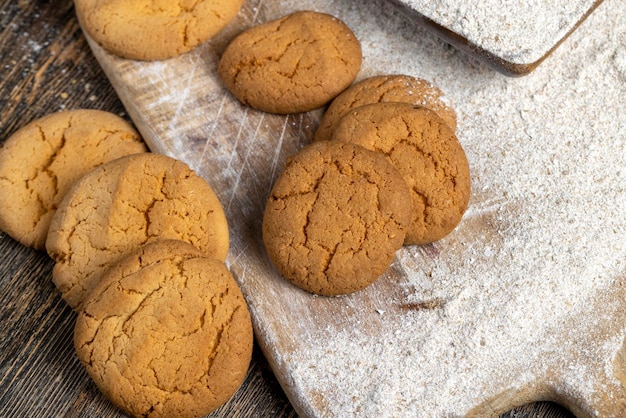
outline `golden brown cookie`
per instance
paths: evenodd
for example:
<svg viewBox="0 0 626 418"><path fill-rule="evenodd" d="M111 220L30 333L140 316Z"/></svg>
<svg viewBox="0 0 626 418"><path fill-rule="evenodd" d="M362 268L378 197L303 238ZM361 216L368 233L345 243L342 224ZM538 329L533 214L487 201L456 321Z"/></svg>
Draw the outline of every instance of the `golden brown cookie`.
<svg viewBox="0 0 626 418"><path fill-rule="evenodd" d="M131 154L144 153L147 149L140 136L130 124L120 117L104 111L80 109L51 114L35 120L24 126L9 137L0 150L0 229L24 245L43 250L51 218L65 194L72 184L90 170L108 161Z"/></svg>
<svg viewBox="0 0 626 418"><path fill-rule="evenodd" d="M362 57L360 44L351 30L340 20L327 14L302 10L280 19L253 27L236 37L227 47L219 63L218 74L233 95L243 103L267 112L283 114L303 112L322 107L352 83L360 69Z"/></svg>
<svg viewBox="0 0 626 418"><path fill-rule="evenodd" d="M78 315L75 326L74 343L78 357L100 390L117 406L129 415L137 417L199 417L207 415L229 399L243 382L249 366L253 344L253 334L249 312L238 285L223 263L218 260L203 257L189 258L163 253L161 257L155 256L149 261L135 254L129 256L130 260L121 261L127 267L109 270L89 294L83 309Z"/></svg>
<svg viewBox="0 0 626 418"><path fill-rule="evenodd" d="M222 29L237 15L243 4L243 0L169 0L165 1L143 0L74 0L76 13L82 28L86 32L105 49L112 53L125 58L141 60L159 60L173 57L189 51L218 33Z"/></svg>
<svg viewBox="0 0 626 418"><path fill-rule="evenodd" d="M229 243L228 226L222 206L210 186L184 163L162 155L154 154L141 154L119 159L101 166L79 180L66 196L53 218L46 244L47 251L56 262L53 272L53 281L68 304L79 310L86 292L98 281L101 274L108 266L144 244L163 239L177 239L191 243L208 256L224 260L227 254Z"/></svg>
<svg viewBox="0 0 626 418"><path fill-rule="evenodd" d="M428 109L404 103L377 103L356 108L345 115L337 125L333 133L333 139L357 144L379 152L386 156L401 173L411 189L413 201L415 206L413 219L406 238L405 244L426 244L440 239L452 231L460 221L467 207L470 195L470 174L469 165L463 148L450 128L436 113Z"/></svg>
<svg viewBox="0 0 626 418"><path fill-rule="evenodd" d="M452 130L456 132L456 112L444 102L442 91L425 80L406 75L381 75L367 78L356 83L351 86L334 99L322 118L320 125L314 136L314 141L331 139L333 129L342 116L353 109L368 104L387 102L395 102L408 103L418 106L426 107L436 112Z"/></svg>
<svg viewBox="0 0 626 418"><path fill-rule="evenodd" d="M263 223L263 239L269 256L283 276L301 288L320 295L334 295L347 294L365 288L387 269L394 257L395 251L402 246L411 217L412 205L408 187L398 171L380 154L356 145L331 141L321 141L308 146L289 159L285 168L273 187L265 209Z"/></svg>

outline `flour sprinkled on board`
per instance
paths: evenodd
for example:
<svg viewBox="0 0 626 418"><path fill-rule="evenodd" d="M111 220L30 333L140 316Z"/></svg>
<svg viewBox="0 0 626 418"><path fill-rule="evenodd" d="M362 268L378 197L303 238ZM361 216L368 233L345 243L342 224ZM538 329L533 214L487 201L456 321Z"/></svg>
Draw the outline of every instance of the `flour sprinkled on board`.
<svg viewBox="0 0 626 418"><path fill-rule="evenodd" d="M619 281L625 277L626 231L624 217L612 216L624 212L626 169L626 149L624 124L615 111L623 107L626 89L619 79L619 30L602 28L607 11L600 9L587 30L605 30L591 39L583 30L570 41L577 47L565 49L552 62L520 81L485 72L480 66L473 73L441 65L442 60L401 61L397 59L418 53L408 41L391 46L388 32L378 30L379 20L364 20L359 10L332 10L348 21L361 21L358 32L364 47L363 78L388 69L435 80L459 115L458 137L463 143L472 167L474 196L461 226L449 237L428 247L408 247L399 253L395 268L405 276L402 298L390 298L376 310L387 325L372 340L372 324L358 323L347 329L330 329L320 334L319 346L304 350L305 360L296 352L279 360L292 364L291 383L301 391L319 396L319 408L305 413L327 412L327 416L461 416L499 395L492 388L506 388L523 399L530 390L565 399L592 399L599 404L604 393L620 393L621 383L614 377L613 360L622 346L625 326L610 322L616 318L626 319ZM598 414L590 407L573 403L568 407L587 415ZM435 39L424 39L421 44L447 55ZM402 39L411 39L413 28L404 28ZM618 68L607 76L600 76L604 68ZM543 7L557 7L554 2L544 2ZM594 359L610 359L596 365ZM578 1L566 6L582 7ZM603 311L599 318L589 313ZM326 405L323 398L337 401ZM607 330L611 338L599 335ZM331 340L322 336L335 333Z"/></svg>
<svg viewBox="0 0 626 418"><path fill-rule="evenodd" d="M447 103L457 111L457 135L466 152L472 172L472 198L464 219L453 233L432 245L404 248L390 269L367 289L344 298L315 297L290 285L276 273L262 248L259 222L272 180L286 159L309 141L321 113L281 116L253 112L226 94L213 69L214 53L234 31L156 73L140 63L127 63L138 77L119 80L130 72L111 64L107 69L117 83L131 84L133 96L126 96L127 107L137 123L144 114L145 129L155 148L188 162L213 185L225 203L232 235L229 265L241 285L254 318L256 336L284 389L302 416L457 417L472 413L493 414L534 399L555 398L581 417L621 415L615 400L624 399L625 358L622 346L626 332L626 145L624 55L626 16L619 12L622 0L607 0L537 69L523 78L506 78L420 29L388 0L250 1L243 7L239 29L304 8L333 14L348 23L362 43L364 60L359 78L383 74L407 74L431 81L446 94ZM154 95L170 97L153 107Z"/></svg>
<svg viewBox="0 0 626 418"><path fill-rule="evenodd" d="M530 64L540 59L573 29L598 0L471 0L467 1L451 0L398 0L440 25L453 31L466 39L472 44L482 48L494 55L516 64Z"/></svg>

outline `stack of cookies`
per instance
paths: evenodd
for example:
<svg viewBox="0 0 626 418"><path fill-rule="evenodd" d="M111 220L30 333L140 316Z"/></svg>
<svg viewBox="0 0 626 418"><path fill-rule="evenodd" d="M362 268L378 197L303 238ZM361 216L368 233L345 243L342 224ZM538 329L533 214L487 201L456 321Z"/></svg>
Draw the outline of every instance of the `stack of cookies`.
<svg viewBox="0 0 626 418"><path fill-rule="evenodd" d="M77 355L102 392L131 416L204 416L217 408L235 392L245 377L251 356L253 336L250 315L239 286L224 264L229 248L228 224L222 207L212 188L185 164L169 157L149 153L138 134L127 122L106 112L79 110L50 115L25 126L0 148L0 228L25 245L46 250L55 261L53 281L65 300L77 313L74 339ZM289 159L272 190L265 209L262 234L267 252L282 275L299 287L315 294L332 296L352 293L371 285L388 267L402 245L427 244L447 236L460 221L469 201L470 181L468 161L455 135L456 114L442 99L442 92L423 80L399 75L371 77L354 84L362 60L360 43L343 21L323 13L303 11L245 30L227 46L217 70L226 87L243 103L263 111L282 114L304 112L330 105L311 144ZM171 57L189 50L213 35L236 15L243 1L203 0L188 8L172 3L142 1L101 3L90 0L75 0L76 10L83 28L109 51L127 58L152 60Z"/></svg>
<svg viewBox="0 0 626 418"><path fill-rule="evenodd" d="M224 263L229 247L228 224L222 207L212 188L185 164L166 156L149 153L137 132L121 118L101 111L75 110L50 115L28 124L8 139L0 150L0 228L23 244L39 249L45 248L54 260L53 281L65 300L77 313L74 338L77 355L101 391L123 410L133 416L203 416L217 408L232 396L245 378L251 357L253 340L250 314L238 285Z"/></svg>
<svg viewBox="0 0 626 418"><path fill-rule="evenodd" d="M270 257L282 275L296 285L312 293L323 295L342 295L363 289L377 279L390 265L396 251L404 245L425 245L443 238L458 225L469 202L470 190L469 166L463 149L456 137L456 114L443 100L441 91L423 80L404 75L388 75L364 79L345 90L332 102L323 118L311 144L289 159L274 187L266 206L263 223L263 239Z"/></svg>
<svg viewBox="0 0 626 418"><path fill-rule="evenodd" d="M373 283L390 265L396 251L404 245L425 245L445 237L458 225L469 202L470 190L470 171L465 153L455 134L456 114L442 99L442 91L423 80L401 74L367 78L351 86L335 98L324 115L311 144L289 159L267 202L263 222L263 237L268 254L282 275L297 286L315 294L334 296L355 292Z"/></svg>
<svg viewBox="0 0 626 418"><path fill-rule="evenodd" d="M384 75L365 79L355 84L345 91L333 102L324 116L313 141L333 140L353 143L383 154L400 172L411 190L413 214L404 244L422 245L431 243L445 237L458 225L468 205L470 194L470 174L468 162L463 149L456 136L456 113L443 100L443 92L421 79L403 75Z"/></svg>
<svg viewBox="0 0 626 418"><path fill-rule="evenodd" d="M122 119L104 112L82 110L58 113L38 120L18 131L0 150L0 228L17 240L36 249L45 249L55 262L53 281L65 300L77 313L74 338L77 355L101 391L125 412L133 416L204 416L220 406L236 391L245 377L251 356L253 338L250 314L238 285L224 264L229 246L228 227L224 211L212 188L183 163L162 155L150 154L136 131ZM344 23L326 13L300 12L246 31L233 41L220 62L219 74L239 101L273 113L303 112L324 106L354 81L361 64L360 44ZM202 0L191 5L146 1L97 3L92 0L75 0L76 13L83 29L108 51L126 59L160 60L186 53L217 33L236 16L244 0ZM408 214L397 212L393 198L389 200L394 220L375 219L383 234L396 234L397 224L407 224ZM410 197L398 175L385 189L402 189L405 201ZM367 159L361 159L365 170L380 177Z"/></svg>
<svg viewBox="0 0 626 418"><path fill-rule="evenodd" d="M299 287L315 294L332 296L352 293L369 285L389 267L397 250L404 245L423 245L439 240L451 232L460 221L469 202L470 178L468 161L456 135L456 113L443 100L443 92L424 80L405 75L386 75L367 78L353 85L362 61L360 44L352 31L339 19L322 13L302 11L250 28L238 36L229 44L219 62L218 73L228 90L242 103L266 112L285 114L309 111L330 104L310 145L288 160L269 197L263 218L263 240L269 256L283 276Z"/></svg>

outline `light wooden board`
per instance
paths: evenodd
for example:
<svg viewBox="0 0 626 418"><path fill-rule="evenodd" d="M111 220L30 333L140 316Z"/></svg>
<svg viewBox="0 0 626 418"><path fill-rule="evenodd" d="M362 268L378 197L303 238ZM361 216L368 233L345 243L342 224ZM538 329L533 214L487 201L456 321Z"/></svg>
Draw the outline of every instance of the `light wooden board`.
<svg viewBox="0 0 626 418"><path fill-rule="evenodd" d="M580 25L580 24L603 0L542 0L538 1L514 0L492 2L481 0L395 0L414 13L415 20L457 47L481 58L503 73L511 75L525 75L533 70Z"/></svg>
<svg viewBox="0 0 626 418"><path fill-rule="evenodd" d="M231 251L227 262L242 287L250 307L258 341L292 403L302 416L331 417L351 416L493 416L533 400L557 400L580 416L626 416L624 367L626 220L626 134L623 116L626 69L623 45L626 21L620 0L608 0L534 73L521 79L507 78L473 61L413 24L403 12L382 0L361 1L339 0L277 1L249 0L236 20L214 39L182 57L160 62L134 62L111 56L89 40L94 53L151 149L184 160L213 186L225 207L231 229ZM288 116L271 115L244 107L223 88L215 72L218 58L230 39L247 27L298 9L312 9L331 13L349 23L363 44L364 61L359 79L376 74L405 73L430 80L443 89L458 114L458 134L472 167L472 200L462 223L450 236L430 246L402 248L390 269L372 286L351 296L338 298L315 297L290 285L274 270L263 248L260 230L265 199L286 158L308 143L324 110Z"/></svg>

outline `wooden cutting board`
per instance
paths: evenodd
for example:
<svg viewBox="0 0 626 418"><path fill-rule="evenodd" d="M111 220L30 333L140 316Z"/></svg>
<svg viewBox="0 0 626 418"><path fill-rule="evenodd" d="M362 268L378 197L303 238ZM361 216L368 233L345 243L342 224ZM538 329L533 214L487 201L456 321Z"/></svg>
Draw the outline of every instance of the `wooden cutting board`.
<svg viewBox="0 0 626 418"><path fill-rule="evenodd" d="M135 62L114 57L89 40L91 48L151 149L185 161L212 185L222 201L230 223L231 249L227 262L242 287L253 315L256 337L283 388L300 415L312 417L493 416L533 400L555 400L580 416L626 417L624 338L626 331L625 281L626 277L626 130L623 116L626 73L624 45L626 26L621 0L608 0L540 67L524 78L506 78L454 49L414 24L404 11L383 0L358 1L342 0L277 1L249 0L235 21L214 39L189 54L161 62ZM244 29L299 9L310 9L332 13L351 26L362 43L364 59L359 79L378 74L402 73L424 78L440 87L458 114L458 135L471 164L473 193L466 216L454 233L433 245L402 248L390 269L372 286L353 295L336 298L315 297L288 284L273 268L263 248L260 230L265 200L286 159L309 142L324 110L286 116L266 114L243 106L224 89L216 74L217 59L229 41Z"/></svg>
<svg viewBox="0 0 626 418"><path fill-rule="evenodd" d="M592 11L600 4L603 0L546 0L536 1L514 0L505 1L475 0L395 0L412 12L415 20L453 45L482 59L503 73L511 75L525 75L537 67L569 34L573 32Z"/></svg>

